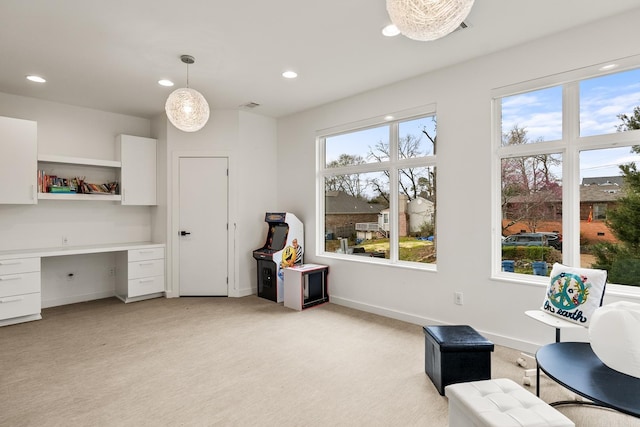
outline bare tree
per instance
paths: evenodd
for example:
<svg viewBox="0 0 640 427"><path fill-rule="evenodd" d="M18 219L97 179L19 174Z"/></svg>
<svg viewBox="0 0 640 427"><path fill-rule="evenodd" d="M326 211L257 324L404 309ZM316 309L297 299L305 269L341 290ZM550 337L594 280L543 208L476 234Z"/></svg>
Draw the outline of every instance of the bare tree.
<svg viewBox="0 0 640 427"><path fill-rule="evenodd" d="M360 174L355 174L339 175L328 177L325 181L325 191L340 191L355 197L362 197L363 195L364 188L360 178ZM337 160L329 162L327 166L331 168L362 164L364 163L364 159L360 155L341 154Z"/></svg>
<svg viewBox="0 0 640 427"><path fill-rule="evenodd" d="M551 154L536 155L502 159L501 172L502 178L501 197L502 211L509 221L502 227L503 232L513 225L518 222L525 222L531 231L535 233L540 221L553 217L556 203L561 202L561 188L558 177L553 174L552 169L560 164L559 156ZM528 139L526 130L516 126L503 135L503 145L520 145L538 141L532 141Z"/></svg>
<svg viewBox="0 0 640 427"><path fill-rule="evenodd" d="M399 170L399 187L401 192L407 196L408 200L412 200L420 196L425 196L430 199L435 203L435 173L433 168L428 168L420 167L418 168L405 168ZM422 143L422 136L409 134L399 139L398 154L398 158L403 159L414 158L424 156L430 153L421 153ZM387 161L390 157L390 147L388 143L380 141L369 151L368 158L381 162ZM386 187L389 182L389 171L383 171L387 182L383 183L376 179L369 180L369 183L374 190L378 192L379 196L385 198L388 202L388 195L383 194L381 189ZM423 130L422 132L433 144L435 152L435 136L431 137L427 131Z"/></svg>

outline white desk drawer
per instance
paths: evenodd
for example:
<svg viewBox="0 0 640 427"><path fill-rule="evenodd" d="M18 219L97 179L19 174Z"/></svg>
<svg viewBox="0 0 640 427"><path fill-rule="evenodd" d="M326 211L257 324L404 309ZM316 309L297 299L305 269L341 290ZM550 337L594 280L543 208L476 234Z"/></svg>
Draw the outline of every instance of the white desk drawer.
<svg viewBox="0 0 640 427"><path fill-rule="evenodd" d="M39 314L41 311L41 294L39 293L2 297L0 299L0 320L35 314Z"/></svg>
<svg viewBox="0 0 640 427"><path fill-rule="evenodd" d="M0 275L21 273L32 272L40 271L40 260L39 256L34 258L10 259L4 260L0 260Z"/></svg>
<svg viewBox="0 0 640 427"><path fill-rule="evenodd" d="M128 281L128 297L135 297L165 291L164 279L164 275L160 276L146 277Z"/></svg>
<svg viewBox="0 0 640 427"><path fill-rule="evenodd" d="M128 251L128 261L131 262L143 260L161 259L165 258L164 252L164 248L160 247L161 248L147 248L131 250Z"/></svg>
<svg viewBox="0 0 640 427"><path fill-rule="evenodd" d="M148 260L133 262L128 263L128 280L147 277L164 275L164 258L159 260Z"/></svg>
<svg viewBox="0 0 640 427"><path fill-rule="evenodd" d="M32 293L41 292L40 272L33 272L31 273L25 273L1 275L0 278L0 297L4 297Z"/></svg>

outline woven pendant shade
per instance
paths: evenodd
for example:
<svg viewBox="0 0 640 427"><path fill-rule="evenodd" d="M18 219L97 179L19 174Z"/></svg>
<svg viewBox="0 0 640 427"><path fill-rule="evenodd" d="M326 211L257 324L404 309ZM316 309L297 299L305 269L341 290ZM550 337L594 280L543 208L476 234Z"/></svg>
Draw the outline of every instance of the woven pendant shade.
<svg viewBox="0 0 640 427"><path fill-rule="evenodd" d="M456 29L468 15L474 3L474 0L386 0L386 7L391 20L405 37L420 41L431 41L443 37Z"/></svg>
<svg viewBox="0 0 640 427"><path fill-rule="evenodd" d="M210 112L208 104L202 94L195 90L188 88L179 88L172 92L167 99L165 106L165 111L170 122L177 128L186 132L194 132L200 130L207 122L209 118Z"/></svg>
<svg viewBox="0 0 640 427"><path fill-rule="evenodd" d="M186 132L194 132L200 130L207 123L210 113L209 106L203 95L194 89L189 88L188 71L188 65L192 64L196 61L192 56L186 55L181 55L181 61L187 64L187 87L177 89L171 93L167 99L165 106L165 111L170 122L177 128Z"/></svg>

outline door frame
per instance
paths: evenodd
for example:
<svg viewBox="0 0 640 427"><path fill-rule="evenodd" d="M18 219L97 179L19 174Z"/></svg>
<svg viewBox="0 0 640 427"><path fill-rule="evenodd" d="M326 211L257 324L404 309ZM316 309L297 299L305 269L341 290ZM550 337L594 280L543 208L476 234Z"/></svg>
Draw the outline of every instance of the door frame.
<svg viewBox="0 0 640 427"><path fill-rule="evenodd" d="M180 192L179 188L179 164L181 158L226 158L228 167L228 180L227 184L228 200L227 210L228 226L227 253L228 297L240 297L237 281L238 274L237 269L237 247L236 243L237 229L236 213L237 199L235 188L235 165L232 154L225 151L173 151L172 156L172 173L170 199L168 203L170 207L167 220L168 228L167 248L170 248L170 252L167 275L172 279L167 285L167 297L180 297L179 283L180 255L180 242L178 237L179 229L179 196Z"/></svg>

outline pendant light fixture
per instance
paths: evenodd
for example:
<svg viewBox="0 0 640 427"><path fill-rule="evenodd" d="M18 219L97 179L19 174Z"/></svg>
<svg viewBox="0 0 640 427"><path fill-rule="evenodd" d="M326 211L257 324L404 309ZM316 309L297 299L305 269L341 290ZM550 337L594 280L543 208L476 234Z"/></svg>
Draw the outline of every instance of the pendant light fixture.
<svg viewBox="0 0 640 427"><path fill-rule="evenodd" d="M210 112L208 104L203 95L193 89L189 88L189 76L188 71L189 65L195 63L195 57L188 55L181 55L180 60L187 65L187 87L177 89L171 93L167 99L165 106L165 111L170 122L177 128L186 132L194 132L200 130L207 122L209 118Z"/></svg>
<svg viewBox="0 0 640 427"><path fill-rule="evenodd" d="M386 0L386 6L390 18L403 35L411 39L421 41L430 41L438 39L454 31L468 15L474 3L474 0Z"/></svg>

